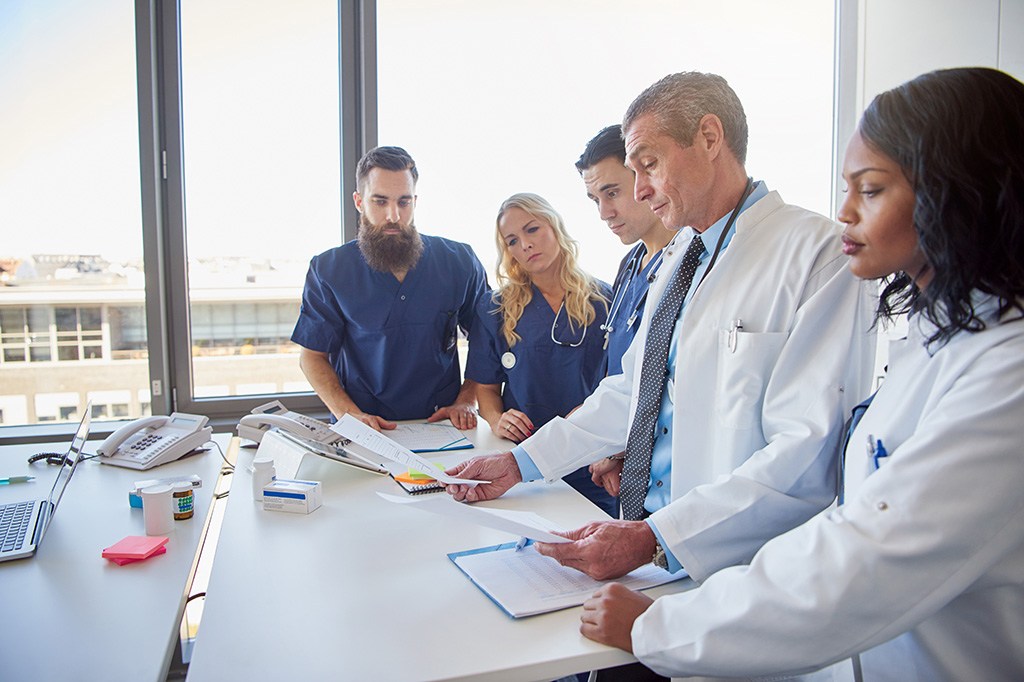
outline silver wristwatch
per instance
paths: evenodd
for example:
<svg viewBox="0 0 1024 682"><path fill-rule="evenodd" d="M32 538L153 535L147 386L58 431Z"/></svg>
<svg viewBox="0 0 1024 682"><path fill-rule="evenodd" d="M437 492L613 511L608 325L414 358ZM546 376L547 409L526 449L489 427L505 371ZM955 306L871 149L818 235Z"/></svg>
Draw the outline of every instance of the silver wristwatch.
<svg viewBox="0 0 1024 682"><path fill-rule="evenodd" d="M664 570L668 570L669 566L668 561L668 557L665 550L656 537L655 539L656 545L654 554L651 561L655 566Z"/></svg>

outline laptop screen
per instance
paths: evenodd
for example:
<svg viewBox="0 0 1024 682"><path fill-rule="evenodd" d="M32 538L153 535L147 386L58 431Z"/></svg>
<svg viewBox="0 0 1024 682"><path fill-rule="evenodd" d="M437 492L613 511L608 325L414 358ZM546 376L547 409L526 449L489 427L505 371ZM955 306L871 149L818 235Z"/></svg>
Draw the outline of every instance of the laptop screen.
<svg viewBox="0 0 1024 682"><path fill-rule="evenodd" d="M50 517L52 519L53 512L58 504L67 485L76 468L89 434L91 418L91 404L86 406L84 414L72 441L63 463L58 473L48 498ZM46 523L49 524L49 518Z"/></svg>

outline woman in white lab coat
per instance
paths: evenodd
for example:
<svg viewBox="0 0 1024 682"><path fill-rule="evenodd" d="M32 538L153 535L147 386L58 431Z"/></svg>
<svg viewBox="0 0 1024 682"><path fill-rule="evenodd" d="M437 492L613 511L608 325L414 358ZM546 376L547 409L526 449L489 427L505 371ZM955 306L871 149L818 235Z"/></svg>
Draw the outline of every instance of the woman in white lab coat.
<svg viewBox="0 0 1024 682"><path fill-rule="evenodd" d="M910 312L908 337L892 343L888 376L849 438L845 451L845 481L840 505L766 544L749 564L713 573L698 589L654 600L616 584L606 585L585 604L580 632L591 638L632 651L642 662L663 675L739 677L806 672L841 661L832 672L867 680L1024 680L1024 242L1024 84L996 70L973 68L932 72L878 96L868 108L845 154L847 196L839 213L852 272L863 278L887 278L878 309L880 319Z"/></svg>

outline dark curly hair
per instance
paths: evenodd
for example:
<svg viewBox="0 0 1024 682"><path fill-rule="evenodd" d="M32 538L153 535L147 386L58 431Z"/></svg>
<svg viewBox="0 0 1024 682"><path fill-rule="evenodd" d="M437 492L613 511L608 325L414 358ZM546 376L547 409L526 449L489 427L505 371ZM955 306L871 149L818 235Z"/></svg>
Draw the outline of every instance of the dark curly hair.
<svg viewBox="0 0 1024 682"><path fill-rule="evenodd" d="M900 164L915 193L913 220L921 249L934 274L922 292L907 273L899 273L885 286L879 301L878 316L886 319L902 312L920 312L938 327L927 343L943 343L960 331L976 332L986 328L971 302L973 289L998 297L1000 319L1014 309L1024 315L1020 297L1024 291L1024 84L1002 72L986 68L961 68L929 72L874 98L858 126L865 143Z"/></svg>

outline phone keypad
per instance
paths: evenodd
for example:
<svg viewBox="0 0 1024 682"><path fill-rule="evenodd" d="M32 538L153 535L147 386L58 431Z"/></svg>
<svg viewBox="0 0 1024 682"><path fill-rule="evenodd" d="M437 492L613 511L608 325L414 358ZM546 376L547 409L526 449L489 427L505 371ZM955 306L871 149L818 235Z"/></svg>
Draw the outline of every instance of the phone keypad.
<svg viewBox="0 0 1024 682"><path fill-rule="evenodd" d="M164 448L155 444L164 439L164 436L153 434L146 434L125 447L125 454L133 460L144 463L150 460L161 452Z"/></svg>

